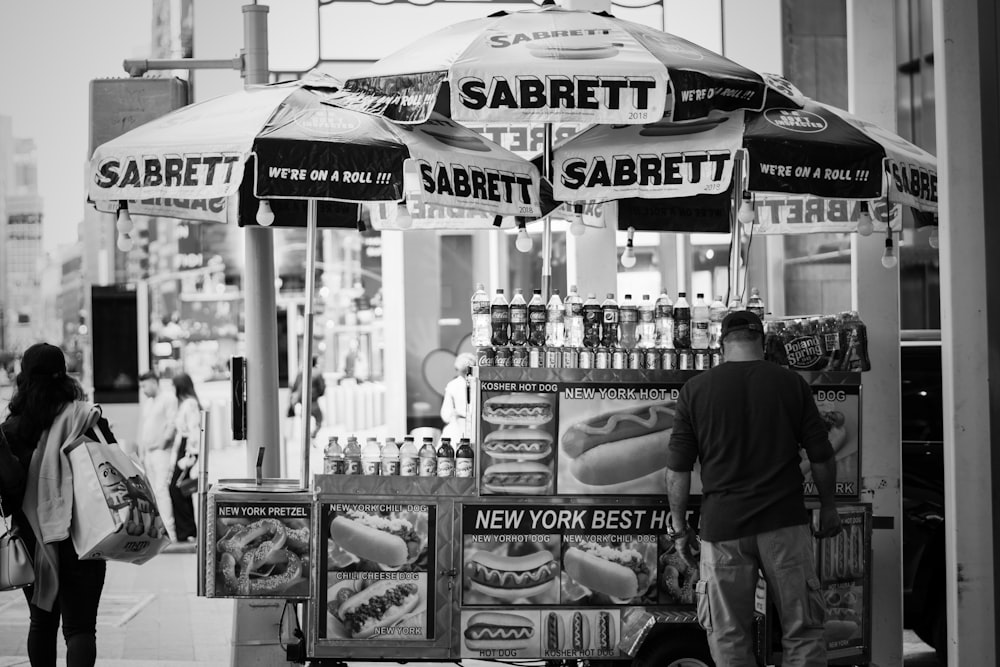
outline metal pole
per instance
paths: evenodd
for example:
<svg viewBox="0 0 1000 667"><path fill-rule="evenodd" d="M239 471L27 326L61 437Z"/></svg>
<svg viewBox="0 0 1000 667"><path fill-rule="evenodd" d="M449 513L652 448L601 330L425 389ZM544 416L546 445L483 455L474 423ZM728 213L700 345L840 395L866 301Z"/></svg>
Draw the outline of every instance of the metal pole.
<svg viewBox="0 0 1000 667"><path fill-rule="evenodd" d="M737 150L734 160L734 169L732 178L733 190L730 215L731 239L731 251L729 259L729 294L727 294L727 302L740 297L740 277L742 244L740 223L738 218L739 208L742 202L743 182L743 157L741 152Z"/></svg>
<svg viewBox="0 0 1000 667"><path fill-rule="evenodd" d="M314 277L316 265L317 221L318 201L310 198L307 202L307 232L304 327L303 332L302 383L302 441L300 482L303 489L309 489L310 473L312 382L311 384L313 345L314 299Z"/></svg>
<svg viewBox="0 0 1000 667"><path fill-rule="evenodd" d="M277 477L279 473L279 447L277 333L273 238L271 229L260 227L247 227L245 238L245 262L244 293L246 316L247 384L248 417L247 458L247 475L251 475L255 469L257 448L266 447L263 468L264 477ZM242 8L244 20L245 68L245 86L268 83L267 21L268 5L246 5Z"/></svg>
<svg viewBox="0 0 1000 667"><path fill-rule="evenodd" d="M198 545L199 554L207 554L207 525L208 519L207 502L209 487L208 477L209 469L209 452L211 443L208 434L209 430L210 416L208 411L202 410L200 414L199 449L199 481L197 495L199 504L198 509L199 520ZM205 585L207 572L206 558L198 557L197 562L196 596L202 597L206 595Z"/></svg>
<svg viewBox="0 0 1000 667"><path fill-rule="evenodd" d="M543 221L542 256L542 267L541 288L543 299L547 302L550 296L551 288L551 271L552 237L551 216L546 216ZM551 123L545 123L543 141L543 177L551 181L552 173L553 130Z"/></svg>

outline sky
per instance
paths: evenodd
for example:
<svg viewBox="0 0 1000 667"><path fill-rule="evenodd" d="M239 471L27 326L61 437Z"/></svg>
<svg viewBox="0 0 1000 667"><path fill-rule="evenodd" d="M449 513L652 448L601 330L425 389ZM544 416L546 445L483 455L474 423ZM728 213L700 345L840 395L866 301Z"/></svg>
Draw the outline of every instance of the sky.
<svg viewBox="0 0 1000 667"><path fill-rule="evenodd" d="M34 139L37 149L39 190L44 202L43 246L52 252L59 244L75 241L77 225L83 218L85 202L85 165L88 157L89 83L93 78L125 77L122 62L125 58L148 57L151 31L151 3L143 0L73 0L69 2L0 0L0 115L11 117L14 138Z"/></svg>

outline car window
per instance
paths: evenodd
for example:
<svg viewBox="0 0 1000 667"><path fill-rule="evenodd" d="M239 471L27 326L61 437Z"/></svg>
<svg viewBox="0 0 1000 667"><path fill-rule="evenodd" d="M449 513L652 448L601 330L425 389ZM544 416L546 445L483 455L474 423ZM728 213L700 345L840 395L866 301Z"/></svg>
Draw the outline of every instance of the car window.
<svg viewBox="0 0 1000 667"><path fill-rule="evenodd" d="M901 350L901 367L902 389L901 395L902 437L903 441L943 441L941 355L940 346L912 347L903 346Z"/></svg>

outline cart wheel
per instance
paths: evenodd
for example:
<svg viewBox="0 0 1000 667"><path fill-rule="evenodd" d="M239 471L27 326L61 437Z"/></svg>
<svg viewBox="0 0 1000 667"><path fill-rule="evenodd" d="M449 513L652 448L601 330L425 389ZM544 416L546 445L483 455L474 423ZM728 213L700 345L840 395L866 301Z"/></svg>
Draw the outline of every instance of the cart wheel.
<svg viewBox="0 0 1000 667"><path fill-rule="evenodd" d="M693 631L689 629L682 634L678 632L667 632L654 635L646 639L632 663L632 667L715 667L703 632L699 628Z"/></svg>

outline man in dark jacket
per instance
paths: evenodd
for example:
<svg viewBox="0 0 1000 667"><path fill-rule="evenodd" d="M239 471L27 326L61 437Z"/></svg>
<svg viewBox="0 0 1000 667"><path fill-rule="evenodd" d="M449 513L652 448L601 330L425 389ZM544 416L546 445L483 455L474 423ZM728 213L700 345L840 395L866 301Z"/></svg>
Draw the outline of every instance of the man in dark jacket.
<svg viewBox="0 0 1000 667"><path fill-rule="evenodd" d="M755 666L751 631L758 569L762 571L778 608L783 634L783 666L812 667L827 665L823 633L825 605L816 571L810 517L804 503L799 447L806 450L821 503L818 537L834 536L841 528L834 500L835 478L834 452L808 384L799 374L764 360L762 320L749 311L736 311L723 319L721 336L724 363L689 380L681 390L668 449L667 483L671 512L671 534L682 551L689 548L694 537L686 522L691 473L696 460L700 460L703 499L701 507L701 579L697 586L700 621L706 631L715 663L729 667Z"/></svg>
<svg viewBox="0 0 1000 667"><path fill-rule="evenodd" d="M319 365L319 358L314 356L312 360L311 389L311 398L310 414L313 419L311 437L315 438L322 424L324 416L319 404L319 398L325 393L326 383ZM295 379L291 388L290 402L287 415L291 418L295 413L295 407L301 403L302 397L302 373L300 372Z"/></svg>

